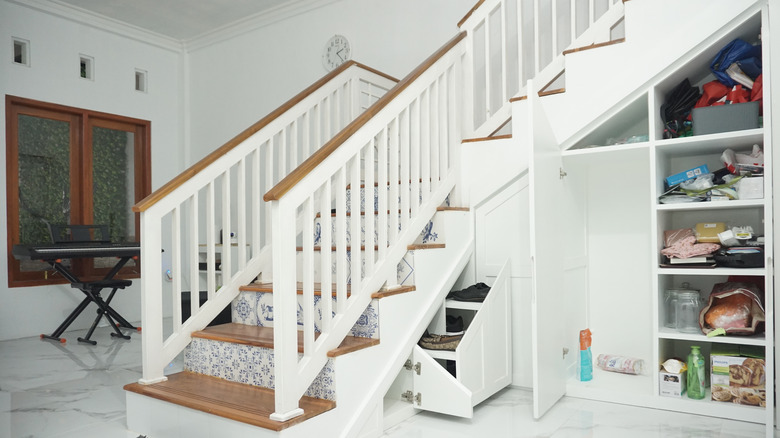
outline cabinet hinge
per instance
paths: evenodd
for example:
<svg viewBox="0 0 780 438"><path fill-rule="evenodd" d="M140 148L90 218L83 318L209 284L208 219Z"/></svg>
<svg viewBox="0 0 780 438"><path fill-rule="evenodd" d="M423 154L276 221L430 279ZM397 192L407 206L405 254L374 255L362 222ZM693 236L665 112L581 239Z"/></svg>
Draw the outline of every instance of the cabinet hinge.
<svg viewBox="0 0 780 438"><path fill-rule="evenodd" d="M414 399L417 403L418 406L422 405L421 404L421 400L422 398L421 393L417 393L417 394Z"/></svg>
<svg viewBox="0 0 780 438"><path fill-rule="evenodd" d="M561 168L559 168L559 179L562 179L567 176L567 173Z"/></svg>
<svg viewBox="0 0 780 438"><path fill-rule="evenodd" d="M421 363L419 362L415 363L417 364L412 365L412 361L410 359L405 362L404 367L407 370L411 370L415 371L417 375L420 375L421 371Z"/></svg>
<svg viewBox="0 0 780 438"><path fill-rule="evenodd" d="M406 401L412 403L414 399L414 395L412 391L410 390L408 390L401 394L401 398Z"/></svg>

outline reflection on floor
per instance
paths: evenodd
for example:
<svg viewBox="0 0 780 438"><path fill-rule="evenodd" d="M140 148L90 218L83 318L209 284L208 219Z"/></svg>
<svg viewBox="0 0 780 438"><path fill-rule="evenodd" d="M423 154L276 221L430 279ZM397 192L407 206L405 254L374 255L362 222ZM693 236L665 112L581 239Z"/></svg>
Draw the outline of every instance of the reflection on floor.
<svg viewBox="0 0 780 438"><path fill-rule="evenodd" d="M139 435L126 430L124 385L141 378L141 333L133 333L130 341L109 337L110 328L98 328L93 338L98 341L97 347L76 342L87 330L68 332L64 335L70 341L65 344L34 338L0 341L0 437L6 438L135 438ZM421 413L386 431L385 437L457 438L462 437L692 437L761 437L764 429L761 425L567 398L562 399L540 422L532 420L532 399L529 390L506 389L476 408L473 420L467 420L437 414ZM169 366L168 373L181 370L181 360L177 359Z"/></svg>

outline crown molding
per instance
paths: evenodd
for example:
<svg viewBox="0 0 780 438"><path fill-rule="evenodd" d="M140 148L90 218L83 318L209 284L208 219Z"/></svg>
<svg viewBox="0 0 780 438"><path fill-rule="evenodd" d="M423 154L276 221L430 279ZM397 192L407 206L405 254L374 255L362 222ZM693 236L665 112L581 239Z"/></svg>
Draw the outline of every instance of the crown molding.
<svg viewBox="0 0 780 438"><path fill-rule="evenodd" d="M177 53L183 53L184 45L182 41L123 22L74 6L55 0L4 0L10 3L45 13L74 22L81 25L87 26L133 40Z"/></svg>
<svg viewBox="0 0 780 438"><path fill-rule="evenodd" d="M189 39L183 42L185 50L189 52L201 49L209 46L273 24L278 22L343 0L296 0L241 19L200 35L200 36Z"/></svg>

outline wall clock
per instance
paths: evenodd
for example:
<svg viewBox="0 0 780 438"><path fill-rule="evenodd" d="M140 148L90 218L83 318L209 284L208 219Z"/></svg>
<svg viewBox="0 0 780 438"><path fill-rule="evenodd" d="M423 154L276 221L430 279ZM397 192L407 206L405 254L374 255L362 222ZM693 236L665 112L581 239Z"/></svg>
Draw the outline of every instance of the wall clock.
<svg viewBox="0 0 780 438"><path fill-rule="evenodd" d="M325 46L322 57L323 65L328 71L332 70L342 64L351 59L351 49L350 44L346 37L337 34L330 38Z"/></svg>

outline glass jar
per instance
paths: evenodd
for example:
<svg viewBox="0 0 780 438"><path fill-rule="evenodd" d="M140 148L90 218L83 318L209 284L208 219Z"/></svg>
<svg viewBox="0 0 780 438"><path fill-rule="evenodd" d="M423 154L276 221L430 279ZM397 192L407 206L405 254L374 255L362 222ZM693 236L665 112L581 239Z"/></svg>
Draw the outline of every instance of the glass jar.
<svg viewBox="0 0 780 438"><path fill-rule="evenodd" d="M701 333L701 329L699 323L699 315L701 303L699 291L678 291L675 308L676 326L677 331L685 333Z"/></svg>
<svg viewBox="0 0 780 438"><path fill-rule="evenodd" d="M663 316L663 325L668 328L676 329L677 325L676 311L677 309L677 301L679 293L684 292L695 292L699 294L698 290L691 289L689 282L683 282L680 288L666 290L664 295Z"/></svg>

